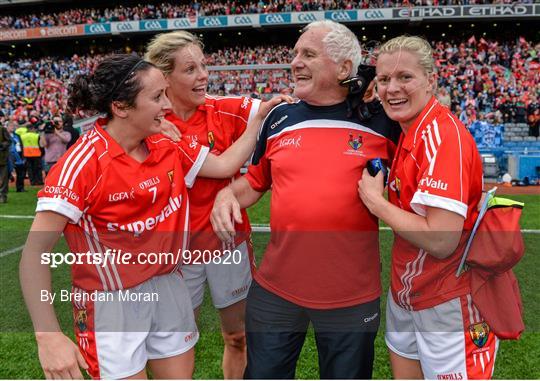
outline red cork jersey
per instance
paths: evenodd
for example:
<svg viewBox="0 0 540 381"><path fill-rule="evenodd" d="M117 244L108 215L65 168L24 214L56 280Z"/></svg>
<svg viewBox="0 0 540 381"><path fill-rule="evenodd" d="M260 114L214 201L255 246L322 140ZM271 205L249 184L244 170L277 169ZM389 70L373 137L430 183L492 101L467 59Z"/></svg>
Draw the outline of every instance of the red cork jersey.
<svg viewBox="0 0 540 381"><path fill-rule="evenodd" d="M234 143L243 133L252 117L257 113L260 101L244 97L215 97L207 95L205 104L199 106L196 111L188 120L184 121L179 118L173 113L168 114L166 118L177 126L184 138L191 142L209 147L211 153L219 155ZM230 184L231 179L221 179L199 178L195 184L189 191L190 203L191 249L212 250L221 248L221 244L218 238L214 233L210 221L210 216L216 195L222 189ZM242 210L243 225L236 227L237 231L250 232L250 224L246 211ZM239 236L245 239L245 234Z"/></svg>
<svg viewBox="0 0 540 381"><path fill-rule="evenodd" d="M191 187L208 153L208 148L183 140L177 144L158 134L144 140L150 154L140 163L125 153L121 146L97 123L95 129L82 137L49 172L45 185L38 195L37 212L52 211L70 218L64 232L68 244L72 253L108 253L107 260L98 265L86 259L72 265L73 286L88 290L115 290L132 287L154 276L175 271L182 257L175 255L188 245L189 208L186 184ZM149 263L146 254L159 252L176 254L158 263ZM127 262L120 264L120 258Z"/></svg>
<svg viewBox="0 0 540 381"><path fill-rule="evenodd" d="M460 121L433 97L422 113L411 126L406 135L401 138L389 178L389 201L407 211L425 216L427 207L441 208L458 214L464 218L464 231L471 230L477 215L477 206L481 196L483 184L481 159L473 138ZM469 281L467 273L458 278L455 277L462 251L462 245L451 255L444 259L437 259L425 251L414 246L407 241L395 235L392 257L391 289L395 302L408 310L417 310L431 307L461 295L467 294L469 290Z"/></svg>
<svg viewBox="0 0 540 381"><path fill-rule="evenodd" d="M378 236L378 221L361 202L357 192L357 183L367 162L375 157L388 161L392 159L400 129L398 125L390 121L382 111L367 122L362 122L355 117L347 117L347 105L343 103L332 106L316 107L301 101L293 105L284 104L277 106L265 120L251 166L246 176L252 188L260 192L272 189L270 222L272 235L255 278L266 289L290 301L305 307L327 309L350 306L377 299L381 293Z"/></svg>

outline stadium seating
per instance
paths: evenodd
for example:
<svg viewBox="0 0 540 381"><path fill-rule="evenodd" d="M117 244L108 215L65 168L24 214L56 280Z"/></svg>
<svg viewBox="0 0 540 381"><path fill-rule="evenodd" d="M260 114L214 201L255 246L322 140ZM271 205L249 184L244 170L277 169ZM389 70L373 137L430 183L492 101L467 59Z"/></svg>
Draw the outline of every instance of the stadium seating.
<svg viewBox="0 0 540 381"><path fill-rule="evenodd" d="M441 101L447 102L452 109L471 129L481 152L495 155L499 169L504 171L507 167L506 160L509 154L540 153L540 138L529 135L528 115L540 106L537 99L540 94L540 69L537 56L540 46L520 38L513 41L471 40L431 41L435 48ZM89 54L83 56L61 57L44 57L35 60L20 58L0 63L0 116L8 117L25 123L32 117L47 119L65 107L65 97L67 84L76 74L90 72L103 55ZM277 93L292 93L293 85L288 64L294 56L290 47L285 45L223 47L207 53L207 63L210 71L208 93L220 95L247 95L265 98ZM366 55L374 53L372 44Z"/></svg>
<svg viewBox="0 0 540 381"><path fill-rule="evenodd" d="M426 0L408 1L378 0L374 1L362 0L358 1L354 0L329 1L325 0L296 0L278 1L266 0L252 1L244 3L232 1L218 0L220 1L205 1L183 4L164 2L158 5L152 4L128 6L120 6L101 8L80 8L72 9L62 12L43 14L28 13L26 9L22 13L0 17L0 28L12 28L17 29L38 27L96 23L100 22L123 21L133 21L146 19L179 18L200 16L221 15L307 11L331 10L338 9L355 9L441 5L475 4L512 3L508 1L495 1L473 0L469 1L449 0Z"/></svg>

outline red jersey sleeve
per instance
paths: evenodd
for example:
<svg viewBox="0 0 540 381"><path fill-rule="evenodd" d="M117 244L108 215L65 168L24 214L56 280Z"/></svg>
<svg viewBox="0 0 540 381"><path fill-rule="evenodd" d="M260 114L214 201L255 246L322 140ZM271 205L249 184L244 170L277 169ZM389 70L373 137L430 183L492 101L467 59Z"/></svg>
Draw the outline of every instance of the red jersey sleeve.
<svg viewBox="0 0 540 381"><path fill-rule="evenodd" d="M255 149L251 162L253 163L248 167L248 171L245 176L253 189L259 192L265 192L272 186L271 163L268 157L269 146L271 143L268 139L268 132L270 123L267 118L263 124Z"/></svg>
<svg viewBox="0 0 540 381"><path fill-rule="evenodd" d="M221 125L232 130L233 132L233 139L235 140L239 138L245 130L249 121L257 114L260 104L260 100L247 97L226 97L222 98L217 98L215 105L215 112L219 113L221 121Z"/></svg>
<svg viewBox="0 0 540 381"><path fill-rule="evenodd" d="M209 148L201 145L194 141L188 141L183 138L176 143L179 151L183 169L185 182L188 188L192 187L199 172L209 152Z"/></svg>
<svg viewBox="0 0 540 381"><path fill-rule="evenodd" d="M258 192L264 192L270 189L272 183L270 163L268 159L264 155L258 162L257 164L252 164L248 167L248 171L246 175L245 175L251 187Z"/></svg>
<svg viewBox="0 0 540 381"><path fill-rule="evenodd" d="M68 218L74 223L78 222L83 212L89 204L89 200L100 182L101 178L97 157L92 143L86 139L82 139L62 156L60 160L51 169L46 178L44 187L38 193L38 199L36 212L47 211L55 212Z"/></svg>
<svg viewBox="0 0 540 381"><path fill-rule="evenodd" d="M422 155L421 159L417 157L420 166L418 174L418 187L410 204L412 209L421 216L426 216L426 207L435 207L445 209L467 218L469 193L471 188L471 177L476 172L472 166L472 160L471 141L464 135L468 133L455 119L448 115L448 117L433 120L433 122L421 135L423 150L418 150L418 156Z"/></svg>

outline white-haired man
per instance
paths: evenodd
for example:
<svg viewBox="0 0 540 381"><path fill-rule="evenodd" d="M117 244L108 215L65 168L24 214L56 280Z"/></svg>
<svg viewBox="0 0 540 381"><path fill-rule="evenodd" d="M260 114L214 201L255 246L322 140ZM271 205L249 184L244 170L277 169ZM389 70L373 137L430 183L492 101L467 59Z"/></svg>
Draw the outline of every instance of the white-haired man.
<svg viewBox="0 0 540 381"><path fill-rule="evenodd" d="M378 222L361 202L356 191L357 183L368 160L375 158L390 159L395 149L395 131L383 112L365 122L360 121L356 113L349 113L347 98L349 89L339 83L355 75L360 59L360 46L354 34L343 25L330 21L319 21L308 25L295 45L292 71L298 103L274 107L264 122L251 166L247 174L219 193L215 201L212 219L213 227L223 240L230 240L235 231L232 221L241 222L240 209L254 204L266 190L272 189L270 224L272 235L260 267L256 272L247 298L246 323L248 362L245 377L259 379L294 378L296 365L309 323L314 326L321 378L371 378L374 353L374 341L379 324L380 266L378 247Z"/></svg>

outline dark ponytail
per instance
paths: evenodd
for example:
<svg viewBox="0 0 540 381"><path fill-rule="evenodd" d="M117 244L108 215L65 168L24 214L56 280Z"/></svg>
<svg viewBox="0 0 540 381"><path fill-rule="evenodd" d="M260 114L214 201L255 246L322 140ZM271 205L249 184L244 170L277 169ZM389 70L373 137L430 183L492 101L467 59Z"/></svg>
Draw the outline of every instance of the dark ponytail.
<svg viewBox="0 0 540 381"><path fill-rule="evenodd" d="M141 89L140 77L137 73L146 71L154 65L143 60L135 55L119 54L107 57L99 63L93 74L85 75L78 75L70 85L68 89L69 94L68 101L68 107L74 114L77 110L81 110L106 114L112 118L111 105L113 101L123 102L126 107L133 107L137 96Z"/></svg>
<svg viewBox="0 0 540 381"><path fill-rule="evenodd" d="M77 75L69 86L68 88L69 94L68 102L67 104L69 109L74 113L78 110L97 111L95 104L95 100L92 99L92 94L90 90L91 75Z"/></svg>

